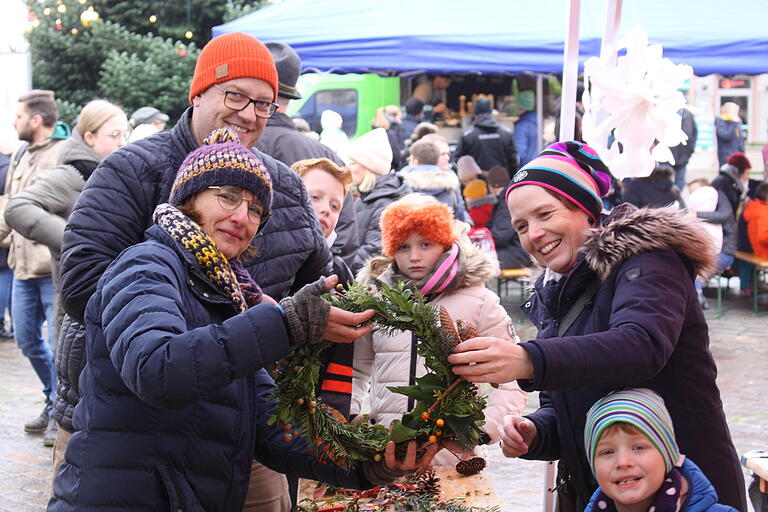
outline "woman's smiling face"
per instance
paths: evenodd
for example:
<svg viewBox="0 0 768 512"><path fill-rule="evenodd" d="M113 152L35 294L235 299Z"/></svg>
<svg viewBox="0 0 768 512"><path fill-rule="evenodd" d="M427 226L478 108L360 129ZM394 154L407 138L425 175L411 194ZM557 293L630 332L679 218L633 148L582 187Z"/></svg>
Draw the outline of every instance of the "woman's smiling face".
<svg viewBox="0 0 768 512"><path fill-rule="evenodd" d="M578 208L570 209L565 204L541 187L533 185L526 185L513 189L509 194L507 201L513 226L518 234L522 245L539 264L561 274L567 274L575 264L581 247L586 240L586 232L591 227L588 216Z"/></svg>

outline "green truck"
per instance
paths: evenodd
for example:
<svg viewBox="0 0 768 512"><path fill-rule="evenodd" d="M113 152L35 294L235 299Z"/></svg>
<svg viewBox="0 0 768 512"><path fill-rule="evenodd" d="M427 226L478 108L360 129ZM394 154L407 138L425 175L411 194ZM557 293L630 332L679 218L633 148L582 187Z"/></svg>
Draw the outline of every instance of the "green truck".
<svg viewBox="0 0 768 512"><path fill-rule="evenodd" d="M320 133L322 129L320 119L322 112L327 109L334 110L343 117L343 130L351 140L369 131L377 109L387 105L401 105L401 77L384 77L374 74L332 74L310 73L300 76L296 87L302 95L302 99L292 101L287 110L288 117L300 117L307 121L313 131Z"/></svg>

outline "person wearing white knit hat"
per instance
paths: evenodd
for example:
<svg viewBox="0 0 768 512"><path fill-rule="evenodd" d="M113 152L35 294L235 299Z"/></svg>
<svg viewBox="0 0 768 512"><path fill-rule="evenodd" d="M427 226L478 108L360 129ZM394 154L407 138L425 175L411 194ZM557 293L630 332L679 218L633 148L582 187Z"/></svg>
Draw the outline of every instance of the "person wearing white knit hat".
<svg viewBox="0 0 768 512"><path fill-rule="evenodd" d="M392 151L386 131L382 128L377 128L356 139L349 145L346 160L353 177L352 183L359 195L356 201L356 213L360 245L352 267L353 273L361 268L367 259L379 253L381 249L379 218L382 210L391 202L411 192L410 188L401 177L391 172Z"/></svg>

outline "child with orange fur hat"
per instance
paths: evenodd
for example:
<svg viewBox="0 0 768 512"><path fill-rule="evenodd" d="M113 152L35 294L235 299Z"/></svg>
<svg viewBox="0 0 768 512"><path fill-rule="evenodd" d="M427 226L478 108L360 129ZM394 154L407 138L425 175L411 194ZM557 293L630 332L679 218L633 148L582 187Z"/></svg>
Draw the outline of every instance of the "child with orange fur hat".
<svg viewBox="0 0 768 512"><path fill-rule="evenodd" d="M425 194L409 194L387 206L380 218L383 256L373 258L366 263L358 274L356 281L377 286L403 281L426 297L436 306L444 306L454 320L463 319L473 324L481 336L500 336L514 343L517 338L512 322L496 295L484 285L494 270L486 255L472 244L466 235L467 224L455 221L450 207ZM368 413L371 422L387 426L414 407L409 397L391 392L387 387L413 384L413 379L427 373L423 359L416 355L416 338L409 332L400 332L389 336L378 330L357 340L354 347L352 414ZM525 405L527 396L514 381L491 390L485 412L486 423L482 428L486 434L484 443L498 442L498 428L504 415L520 413ZM443 449L433 461L433 465L453 465L472 454L455 454ZM370 393L370 410L361 410ZM485 450L479 446L475 453L482 455Z"/></svg>

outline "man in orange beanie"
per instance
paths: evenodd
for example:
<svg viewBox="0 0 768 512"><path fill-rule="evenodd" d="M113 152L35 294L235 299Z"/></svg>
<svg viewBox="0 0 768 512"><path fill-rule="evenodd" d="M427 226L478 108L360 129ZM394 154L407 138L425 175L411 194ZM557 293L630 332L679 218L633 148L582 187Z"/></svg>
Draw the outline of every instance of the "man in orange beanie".
<svg viewBox="0 0 768 512"><path fill-rule="evenodd" d="M200 52L189 93L190 107L182 115L174 127L128 145L104 159L90 177L69 220L63 243L61 284L63 305L67 313L61 329L61 339L65 340L59 359L70 366L56 369L60 379L59 389L66 388L61 413L67 415L77 400L77 380L67 378L82 371L84 342L81 323L95 320L86 311L86 304L96 288L97 282L120 252L144 239L144 231L152 225L155 206L167 202L177 170L187 154L201 145L204 138L216 128L229 127L237 133L243 146L253 147L261 135L268 119L277 108L278 76L271 53L261 42L244 33L231 33L214 38ZM273 186L273 207L270 221L253 241L259 255L243 264L265 294L278 300L329 273L331 256L301 179L284 164L256 150L256 154L269 172ZM269 407L264 404L263 414L256 418L264 432L255 442L254 454L258 455L279 450L284 455L275 469L347 487L368 487L371 483L361 468L345 474L333 465L320 465L301 449L302 442L274 446L283 437L278 428L268 425ZM374 312L355 314L331 307L328 321L343 339L351 342L366 331L358 325L367 321ZM188 293L210 296L210 290L200 290L191 281ZM279 510L285 503L259 504L260 510ZM403 464L396 463L399 469L413 469L411 462ZM237 372L236 368L222 368L222 372ZM267 481L259 474L251 479ZM263 401L263 395L253 399Z"/></svg>

